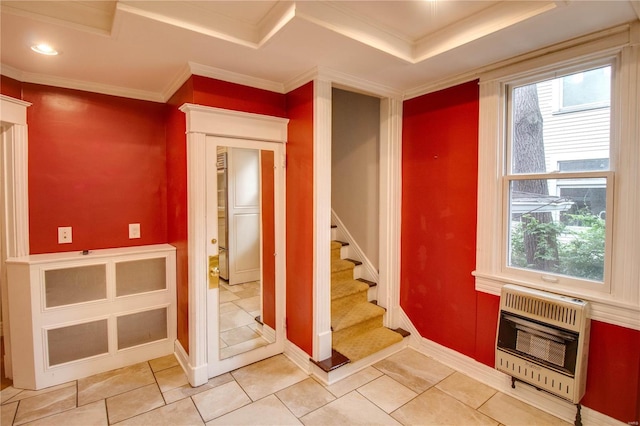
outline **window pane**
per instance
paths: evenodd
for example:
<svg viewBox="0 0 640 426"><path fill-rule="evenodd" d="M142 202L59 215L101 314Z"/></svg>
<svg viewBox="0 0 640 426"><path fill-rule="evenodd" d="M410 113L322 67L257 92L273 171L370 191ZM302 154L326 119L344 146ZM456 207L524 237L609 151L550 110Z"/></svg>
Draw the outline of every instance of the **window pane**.
<svg viewBox="0 0 640 426"><path fill-rule="evenodd" d="M610 132L610 66L573 75L512 88L511 93L510 138L509 145L511 173L517 174L532 173L544 173L556 171L576 171L609 170ZM577 109L561 114L557 114L559 92L556 88L561 87L570 79L579 80L578 74L584 77L580 85L587 90L591 85L598 86L592 90L593 95L583 95L600 99L605 95L607 100L605 107L596 109ZM606 91L600 87L606 79ZM575 82L569 86L577 86Z"/></svg>
<svg viewBox="0 0 640 426"><path fill-rule="evenodd" d="M606 178L601 178L514 180L510 182L509 197L510 228L509 233L508 266L543 272L559 274L602 282L604 275L606 217Z"/></svg>
<svg viewBox="0 0 640 426"><path fill-rule="evenodd" d="M608 104L610 100L610 83L611 67L604 67L562 77L562 108L582 106L597 106L600 104Z"/></svg>

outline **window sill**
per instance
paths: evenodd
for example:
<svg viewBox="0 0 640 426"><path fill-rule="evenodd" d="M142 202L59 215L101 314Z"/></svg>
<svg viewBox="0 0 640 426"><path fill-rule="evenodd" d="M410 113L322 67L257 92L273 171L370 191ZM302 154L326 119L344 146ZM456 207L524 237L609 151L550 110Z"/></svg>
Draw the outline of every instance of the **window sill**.
<svg viewBox="0 0 640 426"><path fill-rule="evenodd" d="M514 284L537 289L561 294L578 298L589 301L591 305L591 318L594 320L620 326L631 329L640 330L640 306L625 303L615 299L609 295L599 294L592 292L576 292L575 290L555 288L551 285L543 285L519 280L497 274L485 273L478 271L472 273L475 277L475 287L476 291L494 295L500 296L501 291L503 284Z"/></svg>

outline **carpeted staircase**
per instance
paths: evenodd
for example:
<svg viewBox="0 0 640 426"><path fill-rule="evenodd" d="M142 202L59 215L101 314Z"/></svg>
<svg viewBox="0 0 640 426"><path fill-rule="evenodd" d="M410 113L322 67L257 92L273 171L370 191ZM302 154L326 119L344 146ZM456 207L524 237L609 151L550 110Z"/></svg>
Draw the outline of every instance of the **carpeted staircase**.
<svg viewBox="0 0 640 426"><path fill-rule="evenodd" d="M341 258L341 248L346 244L338 241L331 241L331 261L332 265L331 282L331 309L332 345L334 351L345 356L349 361L354 362L401 341L406 334L403 330L394 331L383 326L383 319L385 309L368 300L369 287L376 284L360 279L354 279L354 268L361 262Z"/></svg>

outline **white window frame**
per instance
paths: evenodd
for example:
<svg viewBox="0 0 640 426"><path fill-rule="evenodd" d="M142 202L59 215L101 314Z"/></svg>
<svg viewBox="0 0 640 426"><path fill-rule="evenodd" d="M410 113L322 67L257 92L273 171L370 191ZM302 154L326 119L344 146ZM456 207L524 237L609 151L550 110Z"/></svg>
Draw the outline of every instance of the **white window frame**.
<svg viewBox="0 0 640 426"><path fill-rule="evenodd" d="M527 59L485 73L480 76L480 109L477 247L475 278L477 291L498 295L504 284L512 283L589 300L592 304L592 319L640 330L640 218L637 212L640 211L640 174L638 160L640 156L640 128L637 118L640 114L640 24L617 28L570 42L558 47L527 55ZM611 228L612 238L607 255L611 260L609 286L603 291L544 281L539 273L533 278L524 274L514 273L506 268L504 214L506 192L504 187L506 143L506 85L536 77L544 78L547 73L552 79L555 73L562 75L573 68L579 69L590 64L598 65L613 60L612 79L610 164L612 185L607 188L613 198L613 215L607 215L607 228Z"/></svg>
<svg viewBox="0 0 640 426"><path fill-rule="evenodd" d="M601 108L610 107L610 102L604 101L579 104L571 106L564 106L564 92L563 87L559 79L553 81L553 114L566 114L588 110ZM602 65L595 64L595 66L588 67L592 69L598 68ZM613 85L612 85L611 95L613 96ZM612 68L612 77L615 72ZM566 75L562 76L563 79ZM588 72L588 69L584 70Z"/></svg>

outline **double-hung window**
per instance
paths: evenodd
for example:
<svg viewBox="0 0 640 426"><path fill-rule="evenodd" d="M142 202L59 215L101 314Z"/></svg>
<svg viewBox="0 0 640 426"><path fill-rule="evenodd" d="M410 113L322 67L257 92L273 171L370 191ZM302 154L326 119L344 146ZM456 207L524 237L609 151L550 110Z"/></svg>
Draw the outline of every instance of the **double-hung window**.
<svg viewBox="0 0 640 426"><path fill-rule="evenodd" d="M476 290L498 295L503 284L513 283L591 300L593 318L620 325L640 329L640 202L640 56L640 45L633 41L633 32L628 26L573 42L556 49L551 48L480 75L479 161Z"/></svg>
<svg viewBox="0 0 640 426"><path fill-rule="evenodd" d="M604 64L587 63L567 70L554 70L550 79L548 72L519 81L510 81L505 84L507 106L506 117L504 192L503 204L504 266L514 276L551 283L560 283L568 287L587 288L597 291L608 291L610 263L611 223L607 219L607 211L613 218L613 174L610 170L611 122L610 106L611 70L614 64L606 60ZM554 114L553 108L558 94L554 87L577 86L587 93L583 97L590 101L596 96L603 107L594 109L577 109L561 114ZM600 78L588 78L594 74ZM592 97L588 93L598 93Z"/></svg>

